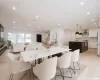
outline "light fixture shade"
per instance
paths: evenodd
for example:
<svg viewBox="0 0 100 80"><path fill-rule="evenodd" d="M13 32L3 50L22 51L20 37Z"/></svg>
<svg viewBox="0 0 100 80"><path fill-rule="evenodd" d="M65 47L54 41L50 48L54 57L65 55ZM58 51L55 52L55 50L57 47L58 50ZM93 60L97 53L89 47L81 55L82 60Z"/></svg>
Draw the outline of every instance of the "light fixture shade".
<svg viewBox="0 0 100 80"><path fill-rule="evenodd" d="M84 35L81 33L79 33L79 35Z"/></svg>
<svg viewBox="0 0 100 80"><path fill-rule="evenodd" d="M77 34L79 34L79 32L74 33Z"/></svg>

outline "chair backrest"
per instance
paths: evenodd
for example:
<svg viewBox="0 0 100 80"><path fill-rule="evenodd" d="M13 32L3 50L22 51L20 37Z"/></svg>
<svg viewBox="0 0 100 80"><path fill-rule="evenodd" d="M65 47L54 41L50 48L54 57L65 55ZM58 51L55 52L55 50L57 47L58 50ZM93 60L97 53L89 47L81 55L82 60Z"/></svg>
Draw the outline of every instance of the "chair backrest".
<svg viewBox="0 0 100 80"><path fill-rule="evenodd" d="M23 52L25 47L25 45L23 44L14 44L13 47L13 52Z"/></svg>
<svg viewBox="0 0 100 80"><path fill-rule="evenodd" d="M11 53L7 53L9 54L7 55L9 59L9 64L8 62L9 67L8 65L9 71L9 72L13 74L17 74L18 73L29 69L30 67L31 69L31 64L23 62L24 61L20 61L20 56L15 55Z"/></svg>
<svg viewBox="0 0 100 80"><path fill-rule="evenodd" d="M72 62L77 62L79 59L80 50L78 49L72 52Z"/></svg>
<svg viewBox="0 0 100 80"><path fill-rule="evenodd" d="M40 64L33 68L33 71L36 76L41 80L50 80L54 77L56 73L57 61L57 57L55 57L53 58L47 59L45 60Z"/></svg>
<svg viewBox="0 0 100 80"><path fill-rule="evenodd" d="M36 47L35 43L31 43L27 45L25 50L27 51L30 50L36 50L37 47Z"/></svg>
<svg viewBox="0 0 100 80"><path fill-rule="evenodd" d="M18 62L18 57L15 57L14 54L10 53L7 54L9 55L7 55L9 59L8 67L10 72L11 73L15 74L19 72L20 68L18 65L17 60Z"/></svg>
<svg viewBox="0 0 100 80"><path fill-rule="evenodd" d="M67 52L69 53L65 53L60 57L58 59L58 67L61 68L69 68L71 64L71 52Z"/></svg>

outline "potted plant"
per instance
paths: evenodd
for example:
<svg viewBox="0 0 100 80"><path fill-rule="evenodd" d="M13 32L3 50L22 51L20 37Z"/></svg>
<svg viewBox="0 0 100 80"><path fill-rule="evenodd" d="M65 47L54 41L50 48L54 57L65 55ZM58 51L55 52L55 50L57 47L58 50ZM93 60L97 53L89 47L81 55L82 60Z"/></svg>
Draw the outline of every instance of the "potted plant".
<svg viewBox="0 0 100 80"><path fill-rule="evenodd" d="M7 47L10 48L12 47L12 41L8 40L7 43Z"/></svg>

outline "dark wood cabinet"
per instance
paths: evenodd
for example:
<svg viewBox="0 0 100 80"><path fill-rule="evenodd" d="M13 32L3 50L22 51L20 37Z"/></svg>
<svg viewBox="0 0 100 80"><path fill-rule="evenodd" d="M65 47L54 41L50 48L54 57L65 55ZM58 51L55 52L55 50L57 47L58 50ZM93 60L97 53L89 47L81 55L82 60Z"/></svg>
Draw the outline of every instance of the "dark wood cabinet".
<svg viewBox="0 0 100 80"><path fill-rule="evenodd" d="M79 49L80 49L80 53L84 53L83 52L88 50L88 41L79 42L77 41L70 41L69 44L69 49L71 49L73 51Z"/></svg>
<svg viewBox="0 0 100 80"><path fill-rule="evenodd" d="M7 46L5 46L4 37L3 33L4 35L4 28L0 23L0 57L2 55L7 48Z"/></svg>

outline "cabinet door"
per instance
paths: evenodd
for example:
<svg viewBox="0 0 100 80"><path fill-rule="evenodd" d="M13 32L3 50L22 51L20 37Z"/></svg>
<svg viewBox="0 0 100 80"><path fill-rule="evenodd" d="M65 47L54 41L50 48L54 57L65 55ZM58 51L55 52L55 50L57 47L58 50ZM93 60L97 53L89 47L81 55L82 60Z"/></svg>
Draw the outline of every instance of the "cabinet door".
<svg viewBox="0 0 100 80"><path fill-rule="evenodd" d="M89 37L97 37L97 29L96 28L94 29L89 29Z"/></svg>
<svg viewBox="0 0 100 80"><path fill-rule="evenodd" d="M97 48L97 42L91 42L93 41L89 42L89 48Z"/></svg>

